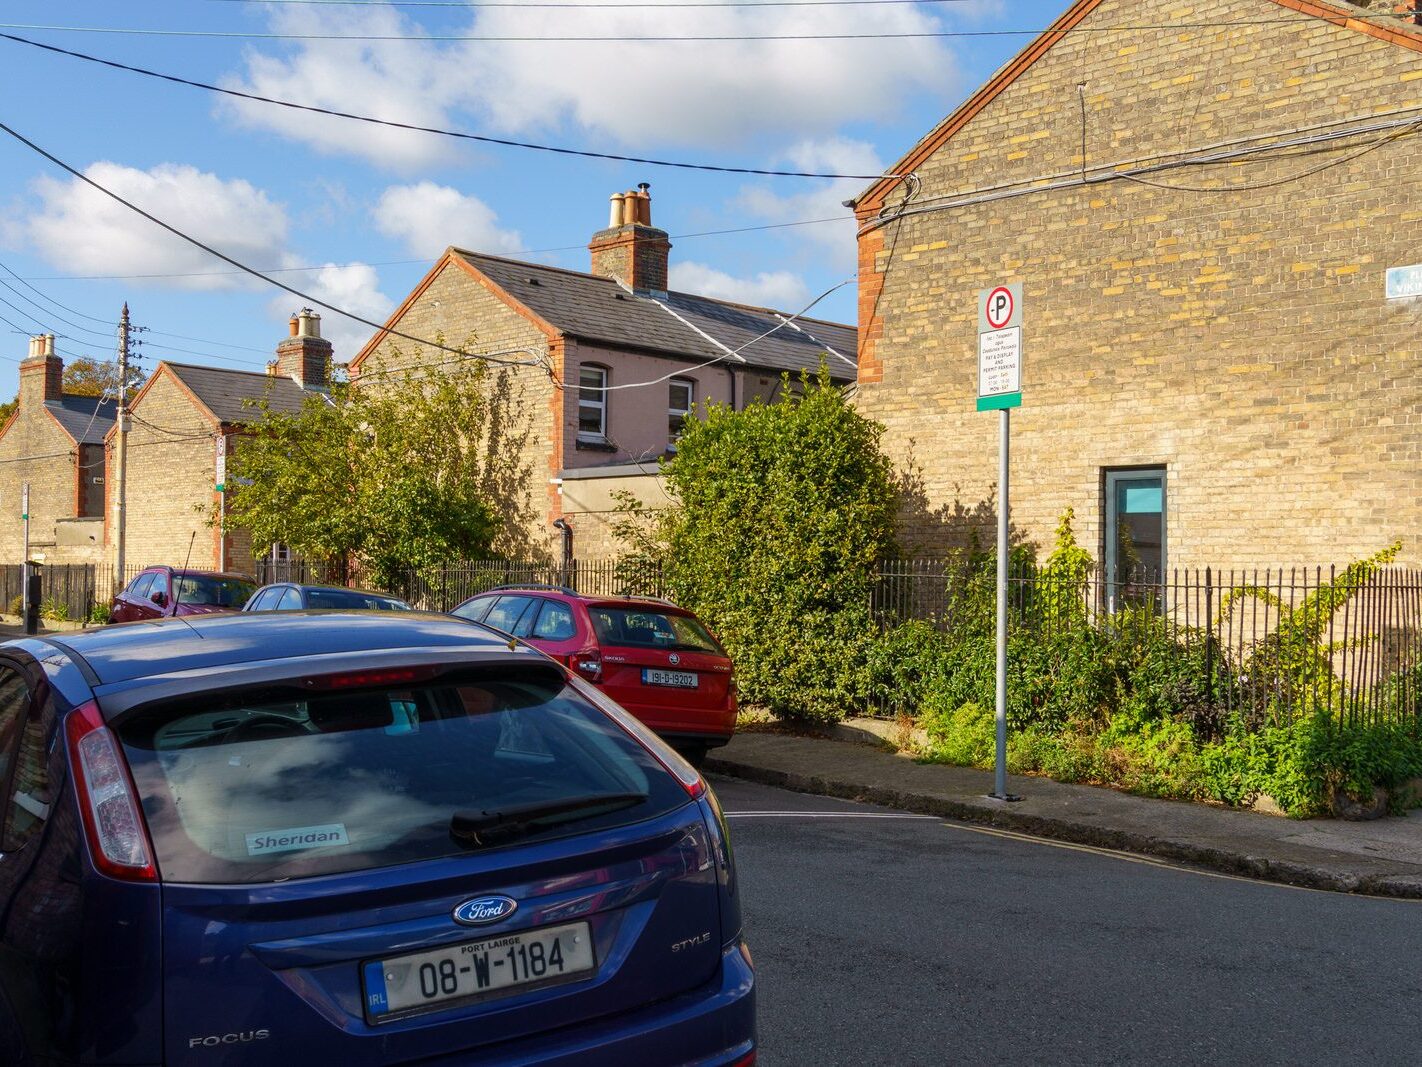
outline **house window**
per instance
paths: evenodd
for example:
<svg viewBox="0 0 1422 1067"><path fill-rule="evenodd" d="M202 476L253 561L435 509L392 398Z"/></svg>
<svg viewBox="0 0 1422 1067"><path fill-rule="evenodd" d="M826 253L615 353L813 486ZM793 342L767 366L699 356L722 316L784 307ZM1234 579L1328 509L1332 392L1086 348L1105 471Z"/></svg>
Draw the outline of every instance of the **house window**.
<svg viewBox="0 0 1422 1067"><path fill-rule="evenodd" d="M1109 596L1113 607L1125 600L1133 599L1131 590L1162 582L1166 564L1166 471L1162 468L1109 471L1105 472L1105 557Z"/></svg>
<svg viewBox="0 0 1422 1067"><path fill-rule="evenodd" d="M607 368L585 364L580 367L577 440L601 444L606 441L607 386L608 376Z"/></svg>
<svg viewBox="0 0 1422 1067"><path fill-rule="evenodd" d="M672 378L669 383L669 441L673 449L692 407L695 383L688 379Z"/></svg>

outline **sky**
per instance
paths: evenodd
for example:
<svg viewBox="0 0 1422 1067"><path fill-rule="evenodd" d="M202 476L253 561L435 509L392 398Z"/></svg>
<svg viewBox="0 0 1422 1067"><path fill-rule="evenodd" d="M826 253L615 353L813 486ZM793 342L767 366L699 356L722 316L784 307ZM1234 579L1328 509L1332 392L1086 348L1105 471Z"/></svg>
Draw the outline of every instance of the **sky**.
<svg viewBox="0 0 1422 1067"><path fill-rule="evenodd" d="M586 0L480 6L455 0L385 3L117 0L10 0L1 32L176 76L284 100L413 124L598 152L739 167L861 175L879 174L1028 42L1030 36L764 41L633 41L631 37L907 33L1042 29L1066 7L1066 0L986 0L721 6L690 0L625 0L655 6L639 10ZM854 224L842 202L871 184L866 180L759 177L581 158L386 128L224 96L0 40L0 121L85 175L203 243L323 301L379 322L406 296L448 244L586 271L588 238L607 223L609 195L650 182L654 224L672 234L671 288L796 311L855 273ZM54 333L62 356L113 357L119 308L128 301L145 370L164 360L261 370L303 301L182 242L0 132L0 398L12 396L28 334ZM373 331L356 321L322 310L339 362L351 359ZM810 315L853 323L856 297L851 283L814 305ZM312 35L394 37L398 40L312 39ZM550 36L617 38L610 41L549 41ZM431 39L532 37L522 41Z"/></svg>

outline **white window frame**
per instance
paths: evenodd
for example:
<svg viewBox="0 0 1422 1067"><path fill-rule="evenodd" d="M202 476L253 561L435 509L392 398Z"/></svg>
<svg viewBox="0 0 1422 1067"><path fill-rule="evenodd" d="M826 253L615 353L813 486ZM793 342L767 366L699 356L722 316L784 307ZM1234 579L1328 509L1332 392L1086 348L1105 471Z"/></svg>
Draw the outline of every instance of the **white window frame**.
<svg viewBox="0 0 1422 1067"><path fill-rule="evenodd" d="M681 416L684 424L684 420L691 417L691 410L694 405L696 385L695 380L687 378L671 378L668 383L668 422L669 450L673 451L681 432L672 430L671 420L675 416ZM685 387L687 391L687 405L685 409L678 409L671 404L671 391L679 386Z"/></svg>
<svg viewBox="0 0 1422 1067"><path fill-rule="evenodd" d="M579 368L577 440L590 443L602 444L607 442L607 425L608 409L606 389L609 383L610 373L608 368L600 364L584 363ZM599 413L599 431L595 433L581 429L584 406L597 409ZM591 371L600 375L601 382L600 386L583 386L583 375ZM600 391L597 399L588 399L583 396L583 388L595 388Z"/></svg>

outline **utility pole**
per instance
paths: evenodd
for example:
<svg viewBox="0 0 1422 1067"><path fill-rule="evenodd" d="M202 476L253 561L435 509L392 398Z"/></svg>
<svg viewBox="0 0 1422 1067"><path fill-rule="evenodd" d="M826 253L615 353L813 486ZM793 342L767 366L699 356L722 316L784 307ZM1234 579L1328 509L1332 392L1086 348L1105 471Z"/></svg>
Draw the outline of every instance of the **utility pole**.
<svg viewBox="0 0 1422 1067"><path fill-rule="evenodd" d="M127 436L129 427L127 396L128 363L130 347L130 322L128 305L125 301L121 314L118 363L117 429L114 506L116 587L121 587L125 581L126 485Z"/></svg>

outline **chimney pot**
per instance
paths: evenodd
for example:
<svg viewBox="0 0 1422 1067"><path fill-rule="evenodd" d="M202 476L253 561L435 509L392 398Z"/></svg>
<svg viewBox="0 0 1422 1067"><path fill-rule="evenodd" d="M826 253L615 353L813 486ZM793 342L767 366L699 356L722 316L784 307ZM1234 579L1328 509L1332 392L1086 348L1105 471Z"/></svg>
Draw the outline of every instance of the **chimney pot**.
<svg viewBox="0 0 1422 1067"><path fill-rule="evenodd" d="M610 207L608 228L615 228L621 225L622 211L622 194L612 194L610 197Z"/></svg>
<svg viewBox="0 0 1422 1067"><path fill-rule="evenodd" d="M293 314L289 321L289 336L294 337L298 336L299 330L299 323L297 314Z"/></svg>
<svg viewBox="0 0 1422 1067"><path fill-rule="evenodd" d="M667 233L653 228L651 221L649 184L644 182L636 189L610 196L610 227L595 234L589 248L592 255L591 274L615 280L633 291L666 291L668 256L671 247Z"/></svg>

